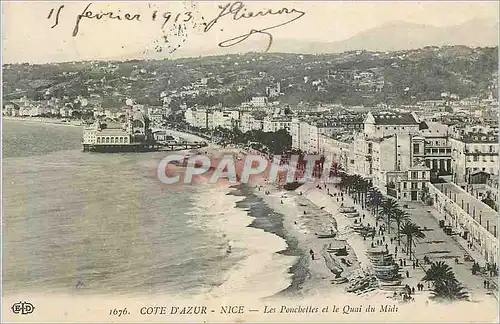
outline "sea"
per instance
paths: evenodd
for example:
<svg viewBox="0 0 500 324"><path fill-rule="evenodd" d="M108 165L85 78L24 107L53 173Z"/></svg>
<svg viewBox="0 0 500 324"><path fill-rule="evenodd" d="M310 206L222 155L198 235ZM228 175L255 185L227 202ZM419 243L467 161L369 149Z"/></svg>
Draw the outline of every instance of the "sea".
<svg viewBox="0 0 500 324"><path fill-rule="evenodd" d="M166 152L109 154L81 152L82 127L10 120L4 120L2 126L3 212L2 216L3 264L3 293L26 292L129 295L152 294L187 297L209 294L214 297L226 297L234 293L247 293L258 298L276 295L292 287L297 276L292 269L301 257L293 238L289 238L282 225L283 216L275 212L253 193L251 187L214 184L184 184L175 186L161 183L156 177L156 167Z"/></svg>

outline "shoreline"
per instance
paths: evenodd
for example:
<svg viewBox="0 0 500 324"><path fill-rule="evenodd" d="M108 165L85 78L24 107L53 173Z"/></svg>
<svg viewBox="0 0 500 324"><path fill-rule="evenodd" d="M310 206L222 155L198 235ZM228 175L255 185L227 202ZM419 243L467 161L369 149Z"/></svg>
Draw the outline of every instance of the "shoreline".
<svg viewBox="0 0 500 324"><path fill-rule="evenodd" d="M333 239L326 239L317 237L316 233L323 233L334 228L335 232L339 233L334 216L315 204L304 196L300 196L298 192L307 190L307 185L302 185L294 191L278 190L273 184L264 184L260 190L254 191L268 206L283 217L283 226L287 242L296 241L297 249L301 256L289 270L292 275L292 282L290 286L274 295L273 298L291 297L306 297L323 296L335 294L345 294L345 289L349 283L332 283L335 276L327 265L322 254L324 247L333 241L337 241L337 237ZM348 255L344 257L352 266L345 267L341 276L346 277L358 272L360 268L354 249L347 244ZM312 249L315 253L314 261L308 251Z"/></svg>
<svg viewBox="0 0 500 324"><path fill-rule="evenodd" d="M28 123L45 124L62 126L79 127L84 127L84 125L82 125L80 121L76 121L72 120L69 122L63 122L62 120L54 118L40 117L18 117L6 116L2 116L2 120L13 121Z"/></svg>

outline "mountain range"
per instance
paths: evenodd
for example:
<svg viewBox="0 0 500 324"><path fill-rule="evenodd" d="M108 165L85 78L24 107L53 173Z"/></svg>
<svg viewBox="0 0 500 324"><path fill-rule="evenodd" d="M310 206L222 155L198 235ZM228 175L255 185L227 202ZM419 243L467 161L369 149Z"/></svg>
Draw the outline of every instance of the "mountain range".
<svg viewBox="0 0 500 324"><path fill-rule="evenodd" d="M383 51L394 51L414 49L430 46L463 45L471 47L479 47L498 46L499 36L499 22L493 19L478 18L453 26L437 26L399 21L392 21L364 31L344 40L333 42L321 42L286 39L275 39L269 52L313 54L337 53L354 50ZM188 56L195 56L216 55L257 51L265 49L267 37L255 37L254 40L249 40L233 47L223 49L215 47L191 49L185 48L178 52L177 57Z"/></svg>

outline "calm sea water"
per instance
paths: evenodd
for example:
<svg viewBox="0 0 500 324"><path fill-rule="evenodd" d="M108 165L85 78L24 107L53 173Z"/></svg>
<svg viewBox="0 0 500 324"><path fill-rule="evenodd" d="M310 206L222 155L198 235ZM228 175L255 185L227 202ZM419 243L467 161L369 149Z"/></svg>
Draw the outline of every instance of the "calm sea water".
<svg viewBox="0 0 500 324"><path fill-rule="evenodd" d="M219 185L185 185L173 187L160 183L156 177L156 166L165 153L123 154L97 154L80 152L81 128L14 121L3 121L3 292L27 291L130 294L135 293L192 295L209 293L223 295L231 291L255 291L256 295L270 295L286 287L291 282L286 274L295 258L275 253L287 248L285 241L273 233L280 225L280 216L267 209L263 209L261 201L250 194ZM259 218L261 226L249 226ZM232 247L231 253L227 253L228 244Z"/></svg>

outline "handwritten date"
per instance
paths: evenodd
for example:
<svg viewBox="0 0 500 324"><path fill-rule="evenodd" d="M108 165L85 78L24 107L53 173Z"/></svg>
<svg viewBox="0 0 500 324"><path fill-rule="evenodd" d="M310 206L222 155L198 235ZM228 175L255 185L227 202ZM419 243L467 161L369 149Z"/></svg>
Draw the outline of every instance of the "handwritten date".
<svg viewBox="0 0 500 324"><path fill-rule="evenodd" d="M206 22L202 15L201 18L204 33L208 33L217 24L224 19L226 24L232 22L237 23L243 20L248 20L260 17L265 17L265 22L270 21L263 27L254 27L247 33L234 37L228 39L218 43L218 47L229 47L244 42L253 35L257 34L266 35L268 38L268 42L265 52L269 50L273 42L272 30L289 24L299 19L305 15L305 12L297 9L284 7L278 10L266 9L262 9L255 11L249 10L244 3L240 1L226 3L218 7L220 10L216 17ZM200 24L194 23L195 15L192 11L176 12L154 10L150 14L142 12L122 13L119 9L117 12L109 11L106 12L93 10L92 3L88 3L84 8L82 12L76 16L72 32L72 37L77 37L81 29L81 24L86 20L100 21L109 20L114 20L126 22L141 22L147 20L155 22L158 21L162 23L161 28L163 30L170 24L177 29L177 34L181 30L186 29L186 23L190 22L193 28ZM60 5L57 9L54 8L50 10L47 19L53 19L54 22L51 28L58 27L64 5ZM262 24L262 19L258 21ZM164 36L165 40L169 37Z"/></svg>

